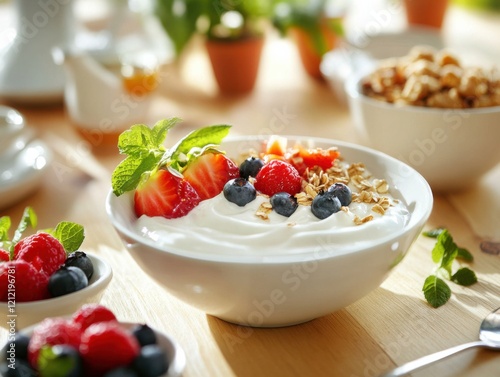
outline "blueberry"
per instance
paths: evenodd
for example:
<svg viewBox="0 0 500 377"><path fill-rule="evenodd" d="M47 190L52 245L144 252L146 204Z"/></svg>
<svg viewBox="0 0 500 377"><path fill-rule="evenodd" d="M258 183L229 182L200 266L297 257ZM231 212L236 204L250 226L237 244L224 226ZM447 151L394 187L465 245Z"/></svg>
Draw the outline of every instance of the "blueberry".
<svg viewBox="0 0 500 377"><path fill-rule="evenodd" d="M142 347L143 346L152 344L156 344L157 341L155 332L152 328L145 324L138 324L131 329L132 333Z"/></svg>
<svg viewBox="0 0 500 377"><path fill-rule="evenodd" d="M10 364L13 367L9 367L9 361L0 363L0 376L5 377L36 377L37 373L31 368L27 360L20 359L16 359L14 364Z"/></svg>
<svg viewBox="0 0 500 377"><path fill-rule="evenodd" d="M352 199L352 193L349 187L346 185L342 183L335 183L328 188L328 192L334 194L332 195L338 198L342 206L347 206L351 203Z"/></svg>
<svg viewBox="0 0 500 377"><path fill-rule="evenodd" d="M241 163L239 168L240 172L240 176L246 179L247 179L251 176L252 177L256 177L257 174L264 164L264 163L261 159L254 157L249 157Z"/></svg>
<svg viewBox="0 0 500 377"><path fill-rule="evenodd" d="M60 269L53 273L49 279L48 287L51 297L56 297L75 292L84 288L88 286L88 280L84 272L80 268L72 266L67 267L63 265Z"/></svg>
<svg viewBox="0 0 500 377"><path fill-rule="evenodd" d="M1 355L0 360L4 361L10 358L14 357L17 359L27 360L28 356L28 345L31 338L25 334L18 332L16 332L13 337L9 337L8 341L2 349L1 348L0 355Z"/></svg>
<svg viewBox="0 0 500 377"><path fill-rule="evenodd" d="M256 198L256 191L253 185L244 178L236 178L231 180L226 183L223 189L223 194L227 200L240 206L244 206Z"/></svg>
<svg viewBox="0 0 500 377"><path fill-rule="evenodd" d="M313 200L311 206L311 211L316 217L320 219L324 219L339 211L342 207L340 200L332 194L327 191L325 192L320 192Z"/></svg>
<svg viewBox="0 0 500 377"><path fill-rule="evenodd" d="M298 207L297 199L293 196L286 192L280 192L275 194L270 198L270 202L274 211L283 216L289 217L293 214Z"/></svg>
<svg viewBox="0 0 500 377"><path fill-rule="evenodd" d="M83 270L86 275L88 280L90 280L94 272L94 268L92 262L85 252L81 251L76 251L69 254L65 262L65 266L72 266L77 267Z"/></svg>
<svg viewBox="0 0 500 377"><path fill-rule="evenodd" d="M132 367L136 372L136 373L142 377L157 377L162 375L166 373L168 369L169 365L166 354L159 346L155 345L147 345L142 347L139 354L132 363Z"/></svg>
<svg viewBox="0 0 500 377"><path fill-rule="evenodd" d="M119 367L117 368L107 372L103 377L139 377L139 374L138 374L132 369L128 367Z"/></svg>

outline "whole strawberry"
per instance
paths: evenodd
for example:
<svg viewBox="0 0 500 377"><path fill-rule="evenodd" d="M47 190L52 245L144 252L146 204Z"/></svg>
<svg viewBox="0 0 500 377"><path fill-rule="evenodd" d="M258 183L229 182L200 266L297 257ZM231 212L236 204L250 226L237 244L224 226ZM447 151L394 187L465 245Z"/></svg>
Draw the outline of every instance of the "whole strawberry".
<svg viewBox="0 0 500 377"><path fill-rule="evenodd" d="M40 232L24 238L15 245L14 252L14 258L18 260L23 260L29 262L35 269L44 273L49 276L59 269L60 266L64 264L67 256L64 248L60 241L48 233Z"/></svg>
<svg viewBox="0 0 500 377"><path fill-rule="evenodd" d="M82 334L79 350L83 360L85 368L89 371L88 375L99 376L109 371L119 367L129 365L140 353L140 345L138 341L132 334L117 323L112 321L101 322L90 325Z"/></svg>
<svg viewBox="0 0 500 377"><path fill-rule="evenodd" d="M261 168L256 177L254 185L257 190L266 195L271 196L280 192L285 192L293 196L302 190L302 179L298 171L290 163L280 160L272 160Z"/></svg>

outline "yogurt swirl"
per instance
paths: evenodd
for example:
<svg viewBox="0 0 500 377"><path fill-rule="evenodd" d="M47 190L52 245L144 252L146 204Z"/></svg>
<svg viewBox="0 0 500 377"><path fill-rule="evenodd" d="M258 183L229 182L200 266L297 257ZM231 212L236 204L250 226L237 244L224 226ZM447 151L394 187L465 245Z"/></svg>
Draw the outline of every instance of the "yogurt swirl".
<svg viewBox="0 0 500 377"><path fill-rule="evenodd" d="M318 219L313 215L309 206L300 205L292 216L285 217L273 212L269 214L269 220L264 220L256 216L256 212L262 202L267 201L267 197L258 195L256 199L243 207L227 201L221 192L217 197L203 201L186 216L174 219L142 216L137 220L136 227L139 233L167 249L172 248L204 253L230 255L257 255L261 256L310 252L324 244L336 253L341 254L368 244L372 244L376 240L395 233L404 228L410 217L409 212L404 204L387 195L391 200L391 205L383 215L372 212L370 204L353 202L349 206L349 211L340 211L323 220ZM374 219L358 226L353 222L355 215L361 218L371 214Z"/></svg>

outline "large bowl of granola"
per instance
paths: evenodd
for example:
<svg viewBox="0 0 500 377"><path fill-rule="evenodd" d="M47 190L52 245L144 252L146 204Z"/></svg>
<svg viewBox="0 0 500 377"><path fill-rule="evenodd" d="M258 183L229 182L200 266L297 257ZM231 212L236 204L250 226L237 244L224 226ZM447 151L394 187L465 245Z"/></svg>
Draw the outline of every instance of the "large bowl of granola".
<svg viewBox="0 0 500 377"><path fill-rule="evenodd" d="M210 199L203 200L185 216L169 219L159 216L138 216L134 209L134 194L129 192L119 196L110 191L106 205L110 219L132 257L145 272L175 297L208 314L233 323L258 327L271 327L293 325L323 316L345 307L379 287L406 254L421 231L432 210L433 198L429 185L419 173L404 163L383 153L361 146L328 139L289 136L280 138L288 144L290 152L286 159L300 165L306 157L319 152L336 157L333 165L325 169L306 169L296 197L298 206L294 213L286 216L275 212L271 196L258 192L255 199L241 206L229 201L223 192ZM260 136L228 137L219 148L237 164L250 154L258 155L266 141ZM321 197L335 184L348 186L351 191L348 202L343 203L331 216L312 215L314 198ZM272 154L272 161L286 158Z"/></svg>
<svg viewBox="0 0 500 377"><path fill-rule="evenodd" d="M427 48L417 47L406 56L382 61L369 75L351 78L345 85L353 121L362 143L393 156L413 167L425 177L434 191L449 192L467 189L473 185L500 162L500 149L497 144L500 137L500 78L494 69L464 66L455 56L444 50L438 51Z"/></svg>

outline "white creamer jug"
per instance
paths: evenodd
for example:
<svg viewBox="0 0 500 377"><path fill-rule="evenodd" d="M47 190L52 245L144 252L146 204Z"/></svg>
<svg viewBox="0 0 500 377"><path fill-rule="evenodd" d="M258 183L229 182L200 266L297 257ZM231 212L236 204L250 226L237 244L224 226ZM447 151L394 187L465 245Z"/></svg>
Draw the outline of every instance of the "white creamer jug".
<svg viewBox="0 0 500 377"><path fill-rule="evenodd" d="M10 42L0 57L0 97L15 102L30 104L44 104L62 101L65 82L63 68L54 62L51 51L54 46L71 46L74 41L74 27L73 0L12 0L12 4L15 15L15 21L12 29L4 30L5 35L10 36Z"/></svg>

